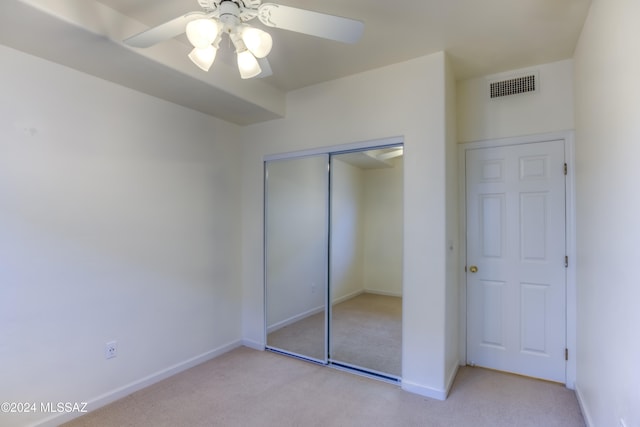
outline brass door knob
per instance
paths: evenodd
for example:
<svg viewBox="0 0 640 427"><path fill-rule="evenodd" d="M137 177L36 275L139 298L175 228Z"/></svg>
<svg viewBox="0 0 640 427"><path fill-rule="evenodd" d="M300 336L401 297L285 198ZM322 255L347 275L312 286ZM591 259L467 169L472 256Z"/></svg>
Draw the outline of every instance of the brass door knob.
<svg viewBox="0 0 640 427"><path fill-rule="evenodd" d="M474 265L473 265L469 267L469 271L472 273L476 273L478 271L478 267Z"/></svg>

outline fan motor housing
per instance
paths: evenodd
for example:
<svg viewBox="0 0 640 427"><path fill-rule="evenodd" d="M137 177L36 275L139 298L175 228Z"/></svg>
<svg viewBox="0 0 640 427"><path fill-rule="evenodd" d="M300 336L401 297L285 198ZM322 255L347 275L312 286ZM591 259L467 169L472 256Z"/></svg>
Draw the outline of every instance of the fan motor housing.
<svg viewBox="0 0 640 427"><path fill-rule="evenodd" d="M215 12L220 18L223 15L231 13L244 22L255 18L258 14L258 9L261 3L261 0L198 0L198 2L203 9L208 12ZM235 11L235 13L230 12L232 7Z"/></svg>

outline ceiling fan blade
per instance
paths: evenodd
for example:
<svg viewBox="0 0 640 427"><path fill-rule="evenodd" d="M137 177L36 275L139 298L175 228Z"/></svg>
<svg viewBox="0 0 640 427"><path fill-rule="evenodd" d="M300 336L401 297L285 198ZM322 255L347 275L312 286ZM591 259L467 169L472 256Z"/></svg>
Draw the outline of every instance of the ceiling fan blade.
<svg viewBox="0 0 640 427"><path fill-rule="evenodd" d="M261 70L262 70L260 74L255 77L259 78L263 78L268 77L272 75L272 70L270 65L266 57L262 57L264 58L256 58L260 66Z"/></svg>
<svg viewBox="0 0 640 427"><path fill-rule="evenodd" d="M287 6L270 3L264 3L259 6L258 12L258 16L261 22L268 26L302 33L346 43L355 43L362 35L364 28L364 23L360 21Z"/></svg>
<svg viewBox="0 0 640 427"><path fill-rule="evenodd" d="M167 40L177 36L185 32L187 23L200 18L206 18L209 14L199 11L191 12L179 17L154 27L148 29L142 32L128 38L123 41L127 45L140 48L146 48L165 40Z"/></svg>

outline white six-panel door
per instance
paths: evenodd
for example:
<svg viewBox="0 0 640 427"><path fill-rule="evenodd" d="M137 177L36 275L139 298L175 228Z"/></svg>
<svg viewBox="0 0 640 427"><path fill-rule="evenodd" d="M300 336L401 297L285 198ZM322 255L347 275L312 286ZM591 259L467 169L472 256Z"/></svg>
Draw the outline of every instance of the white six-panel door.
<svg viewBox="0 0 640 427"><path fill-rule="evenodd" d="M564 140L491 148L470 149L466 153L467 266L467 361L471 364L565 383L566 311L566 269Z"/></svg>

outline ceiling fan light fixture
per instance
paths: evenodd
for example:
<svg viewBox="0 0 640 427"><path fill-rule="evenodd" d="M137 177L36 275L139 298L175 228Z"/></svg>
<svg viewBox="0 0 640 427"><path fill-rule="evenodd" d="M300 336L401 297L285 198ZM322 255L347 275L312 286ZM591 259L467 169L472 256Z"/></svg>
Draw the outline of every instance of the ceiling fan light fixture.
<svg viewBox="0 0 640 427"><path fill-rule="evenodd" d="M262 71L262 70L258 62L252 53L248 49L237 53L237 58L238 68L242 79L247 79L258 76Z"/></svg>
<svg viewBox="0 0 640 427"><path fill-rule="evenodd" d="M273 41L270 34L245 23L257 18L265 27L282 29L345 43L354 43L363 35L364 23L360 21L298 8L271 3L262 3L262 0L197 0L203 10L188 13L124 39L124 43L132 47L143 48L150 47L161 41L177 37L184 33L194 48L188 55L195 65L207 72L212 66L223 35L226 34L235 47L240 75L243 79L271 76L272 70L266 57L272 49Z"/></svg>
<svg viewBox="0 0 640 427"><path fill-rule="evenodd" d="M242 27L241 36L247 48L256 58L264 58L269 54L272 48L272 37L266 32L257 28L246 25Z"/></svg>
<svg viewBox="0 0 640 427"><path fill-rule="evenodd" d="M198 19L188 23L186 27L186 35L192 45L196 48L205 49L213 43L216 39L220 30L220 27L216 21L212 19Z"/></svg>
<svg viewBox="0 0 640 427"><path fill-rule="evenodd" d="M215 59L217 53L217 49L211 45L206 46L208 47L202 48L195 48L190 52L188 56L194 64L204 71L208 71L211 67Z"/></svg>

